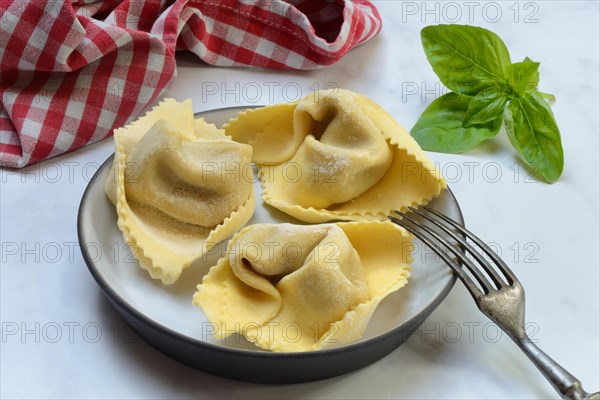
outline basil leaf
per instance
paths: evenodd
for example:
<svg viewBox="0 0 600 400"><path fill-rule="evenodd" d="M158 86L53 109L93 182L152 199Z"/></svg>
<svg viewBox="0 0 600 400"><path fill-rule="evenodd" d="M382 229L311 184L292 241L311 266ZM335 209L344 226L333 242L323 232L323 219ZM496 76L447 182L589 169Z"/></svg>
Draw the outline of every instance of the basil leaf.
<svg viewBox="0 0 600 400"><path fill-rule="evenodd" d="M433 151L449 153L459 153L469 150L485 140L496 135L502 125L502 115L500 114L496 120L487 123L466 128L462 126L468 106L471 101L471 97L452 93L448 93L432 102L423 113L411 131L411 134L423 149Z"/></svg>
<svg viewBox="0 0 600 400"><path fill-rule="evenodd" d="M536 91L522 96L516 96L511 99L509 107L512 120L512 126L506 125L509 138L514 147L518 150L524 161L540 174L547 182L551 183L556 181L562 173L564 162L564 157L559 130L553 115L546 101Z"/></svg>
<svg viewBox="0 0 600 400"><path fill-rule="evenodd" d="M542 92L538 92L544 100L551 105L553 103L556 101L556 97L552 94L550 94Z"/></svg>
<svg viewBox="0 0 600 400"><path fill-rule="evenodd" d="M536 82L536 86L538 83L539 85L540 77L539 71L537 71L539 68L540 63L539 62L535 62L528 57L526 56L523 62L524 63L535 63L537 64L536 72L533 76L533 80Z"/></svg>
<svg viewBox="0 0 600 400"><path fill-rule="evenodd" d="M506 133L509 140L513 147L520 153L518 141L516 139L514 129L514 121L512 117L512 113L509 106L505 108L503 115L503 120Z"/></svg>
<svg viewBox="0 0 600 400"><path fill-rule="evenodd" d="M533 62L527 58L524 62L516 63L509 65L506 70L506 73L508 81L513 90L522 96L531 91L537 90L540 78L538 69L540 64L539 62Z"/></svg>
<svg viewBox="0 0 600 400"><path fill-rule="evenodd" d="M437 25L425 27L421 32L422 43L427 57L435 72L445 86L460 94L475 95L484 88L496 84L506 84L505 73L506 68L511 64L509 53L503 41L494 33L484 28L462 25Z"/></svg>
<svg viewBox="0 0 600 400"><path fill-rule="evenodd" d="M495 120L502 115L509 98L509 87L491 86L483 90L473 97L468 106L462 125L466 128L474 125L487 123L492 120Z"/></svg>

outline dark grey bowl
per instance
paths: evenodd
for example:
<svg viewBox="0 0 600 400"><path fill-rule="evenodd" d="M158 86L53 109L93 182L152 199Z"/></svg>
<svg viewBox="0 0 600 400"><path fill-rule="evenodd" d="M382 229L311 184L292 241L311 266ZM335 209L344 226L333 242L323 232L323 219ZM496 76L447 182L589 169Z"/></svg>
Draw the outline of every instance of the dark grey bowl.
<svg viewBox="0 0 600 400"><path fill-rule="evenodd" d="M389 313L397 309L399 314L405 311L411 296L419 295L429 276L421 276L422 271L434 271L439 277L430 297L418 299L411 311L411 315L400 323L381 332L372 332L364 339L355 343L331 349L300 353L278 353L263 351L250 345L240 348L203 340L192 331L183 332L174 324L158 317L141 308L138 301L132 301L131 289L134 284L160 295L175 297L181 296L183 305L188 304L193 313L202 313L190 304L194 287L187 284L170 291L155 283L136 265L121 265L116 269L105 253L110 245L122 240L116 224L116 212L103 193L104 180L112 162L111 156L98 170L83 194L78 215L78 237L83 256L92 275L112 305L137 333L157 349L177 360L190 366L216 375L239 380L268 383L293 383L319 380L344 374L368 365L385 356L405 341L423 322L448 294L455 282L455 278L446 266L434 260L426 260L420 265L413 264L413 278L409 279L408 291L404 288L385 299L380 306ZM453 193L449 189L429 204L462 222L462 214ZM220 125L238 112L240 107L210 111L198 114L210 121ZM197 275L191 283L199 283L202 275ZM385 317L378 318L379 308L371 321Z"/></svg>

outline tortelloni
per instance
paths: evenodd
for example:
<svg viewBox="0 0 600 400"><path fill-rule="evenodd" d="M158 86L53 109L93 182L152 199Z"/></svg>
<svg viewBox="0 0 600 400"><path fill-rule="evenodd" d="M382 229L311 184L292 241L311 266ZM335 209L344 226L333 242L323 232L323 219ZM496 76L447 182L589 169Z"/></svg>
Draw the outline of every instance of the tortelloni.
<svg viewBox="0 0 600 400"><path fill-rule="evenodd" d="M122 128L115 130L116 151L113 165L105 186L108 197L116 206L119 227L140 264L152 277L168 284L175 282L185 268L201 257L216 244L230 236L246 224L252 215L255 205L251 164L252 147L235 142L214 126L201 119L194 120L191 101L179 103L167 98L143 117Z"/></svg>
<svg viewBox="0 0 600 400"><path fill-rule="evenodd" d="M384 297L405 285L410 274L412 238L405 230L389 222L379 221L361 221L319 225L261 224L248 226L235 235L229 243L226 254L209 272L198 287L193 299L194 304L202 308L209 321L213 324L216 338L223 339L234 333L242 334L250 341L265 349L282 352L310 351L347 344L358 340L362 335L375 309Z"/></svg>
<svg viewBox="0 0 600 400"><path fill-rule="evenodd" d="M253 160L259 167L264 201L298 219L311 223L339 220L385 219L390 211L427 203L445 187L445 182L436 168L409 134L383 109L365 96L346 90L320 90L294 103L274 105L242 112L224 126L225 132L238 142L250 144L253 148Z"/></svg>

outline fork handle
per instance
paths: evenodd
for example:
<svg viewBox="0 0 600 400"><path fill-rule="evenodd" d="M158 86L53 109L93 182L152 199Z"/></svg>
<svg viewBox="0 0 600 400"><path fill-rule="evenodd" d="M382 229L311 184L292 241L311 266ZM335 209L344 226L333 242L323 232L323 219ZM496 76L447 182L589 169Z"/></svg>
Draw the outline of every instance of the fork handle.
<svg viewBox="0 0 600 400"><path fill-rule="evenodd" d="M559 393L563 399L578 400L600 400L600 393L589 394L583 390L581 382L544 352L524 334L521 338L513 338L517 344L542 373L546 378Z"/></svg>

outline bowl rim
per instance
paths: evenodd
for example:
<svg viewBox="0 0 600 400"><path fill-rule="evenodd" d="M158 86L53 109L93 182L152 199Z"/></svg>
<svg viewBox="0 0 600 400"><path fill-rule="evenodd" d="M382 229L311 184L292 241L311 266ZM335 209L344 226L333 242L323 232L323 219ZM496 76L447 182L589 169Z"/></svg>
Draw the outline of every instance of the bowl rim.
<svg viewBox="0 0 600 400"><path fill-rule="evenodd" d="M415 327L421 324L426 316L443 301L454 285L457 279L456 274L452 273L447 283L435 298L422 310L408 321L389 330L373 337L337 347L304 352L281 352L259 351L222 346L189 337L154 320L140 311L121 296L103 277L89 253L83 231L83 215L84 207L92 188L99 180L100 175L114 159L114 152L101 165L90 180L83 193L79 206L77 220L77 233L79 246L87 267L96 282L105 294L120 307L139 320L175 340L179 341L211 351L226 353L232 356L248 358L289 359L327 357L352 351L359 351L365 348L373 346L391 336L399 335L409 327ZM229 110L254 108L251 106L236 106L213 109L195 113L195 117L202 117L203 114ZM448 193L456 207L458 214L458 222L464 226L464 216L456 197L450 188L446 187Z"/></svg>

